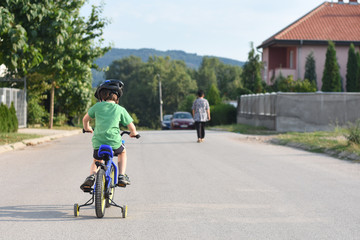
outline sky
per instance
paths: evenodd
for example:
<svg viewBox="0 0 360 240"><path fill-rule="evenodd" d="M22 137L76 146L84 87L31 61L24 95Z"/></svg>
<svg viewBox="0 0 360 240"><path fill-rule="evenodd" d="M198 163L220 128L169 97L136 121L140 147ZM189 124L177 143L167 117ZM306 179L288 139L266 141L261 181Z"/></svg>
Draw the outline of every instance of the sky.
<svg viewBox="0 0 360 240"><path fill-rule="evenodd" d="M163 51L170 50L179 50L200 55L223 57L246 62L252 41L256 48L265 40L322 4L325 0L274 0L270 1L260 0L245 1L241 0L101 0L105 3L102 15L111 21L104 30L105 46L110 44L114 47L131 49L150 48ZM86 4L81 10L82 16L89 16L91 5L99 5L100 0L88 0ZM348 0L343 1L348 4Z"/></svg>

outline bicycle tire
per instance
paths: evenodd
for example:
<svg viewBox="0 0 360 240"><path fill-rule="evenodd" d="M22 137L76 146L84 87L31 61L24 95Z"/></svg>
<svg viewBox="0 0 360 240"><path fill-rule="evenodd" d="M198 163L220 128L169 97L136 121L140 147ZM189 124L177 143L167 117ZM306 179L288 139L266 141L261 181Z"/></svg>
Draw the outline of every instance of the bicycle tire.
<svg viewBox="0 0 360 240"><path fill-rule="evenodd" d="M105 175L105 171L102 169L100 169L97 174L95 192L95 209L96 215L98 218L102 218L105 214L106 197L105 196L106 186Z"/></svg>
<svg viewBox="0 0 360 240"><path fill-rule="evenodd" d="M110 174L111 180L110 189L109 193L110 193L107 199L106 200L106 206L104 207L109 208L111 205L110 204L113 199L115 191L115 170L113 166L111 166Z"/></svg>

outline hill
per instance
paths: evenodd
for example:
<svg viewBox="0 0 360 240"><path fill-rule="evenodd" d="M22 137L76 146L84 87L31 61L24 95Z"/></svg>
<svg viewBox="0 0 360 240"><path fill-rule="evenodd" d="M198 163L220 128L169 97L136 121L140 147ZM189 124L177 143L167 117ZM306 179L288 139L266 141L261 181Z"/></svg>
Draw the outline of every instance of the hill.
<svg viewBox="0 0 360 240"><path fill-rule="evenodd" d="M168 56L172 59L177 60L183 60L188 67L196 69L199 68L202 61L203 56L195 54L187 53L183 51L176 50L160 51L158 50L145 48L141 49L125 49L113 48L102 57L96 60L95 62L98 66L102 68L110 65L113 61L131 56L131 55L136 56L141 58L143 62L146 62L150 57L155 56L164 57ZM218 59L225 64L233 65L238 66L243 66L244 62L239 61L227 58L218 57L212 56L206 56L209 57L214 57ZM93 85L95 86L104 79L103 77L103 73L93 70Z"/></svg>

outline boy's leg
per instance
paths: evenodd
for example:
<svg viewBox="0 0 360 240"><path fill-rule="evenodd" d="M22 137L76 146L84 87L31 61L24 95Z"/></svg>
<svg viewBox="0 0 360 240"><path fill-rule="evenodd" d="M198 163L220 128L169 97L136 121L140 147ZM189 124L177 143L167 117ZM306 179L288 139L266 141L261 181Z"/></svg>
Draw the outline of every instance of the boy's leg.
<svg viewBox="0 0 360 240"><path fill-rule="evenodd" d="M124 187L127 185L130 185L130 181L128 177L125 173L126 172L127 160L127 156L125 148L119 155L118 153L118 164L119 172L118 185Z"/></svg>
<svg viewBox="0 0 360 240"><path fill-rule="evenodd" d="M99 160L94 159L91 165L90 170L90 176L87 177L84 182L80 187L83 191L90 190L93 185L95 181L95 176L97 172L97 166L95 164L96 161L100 161Z"/></svg>
<svg viewBox="0 0 360 240"><path fill-rule="evenodd" d="M126 171L127 162L127 158L126 151L125 148L118 156L118 162L119 174L124 175Z"/></svg>

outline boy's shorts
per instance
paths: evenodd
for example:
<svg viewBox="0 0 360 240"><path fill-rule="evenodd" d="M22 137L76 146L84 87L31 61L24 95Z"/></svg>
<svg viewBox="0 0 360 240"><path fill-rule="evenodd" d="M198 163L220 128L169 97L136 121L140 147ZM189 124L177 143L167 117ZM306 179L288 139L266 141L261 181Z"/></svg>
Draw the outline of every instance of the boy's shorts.
<svg viewBox="0 0 360 240"><path fill-rule="evenodd" d="M123 144L117 149L113 150L114 156L118 156L118 154L120 154L124 151L125 147ZM102 160L103 159L99 156L98 155L98 150L100 149L94 149L93 155L94 159L98 160Z"/></svg>

